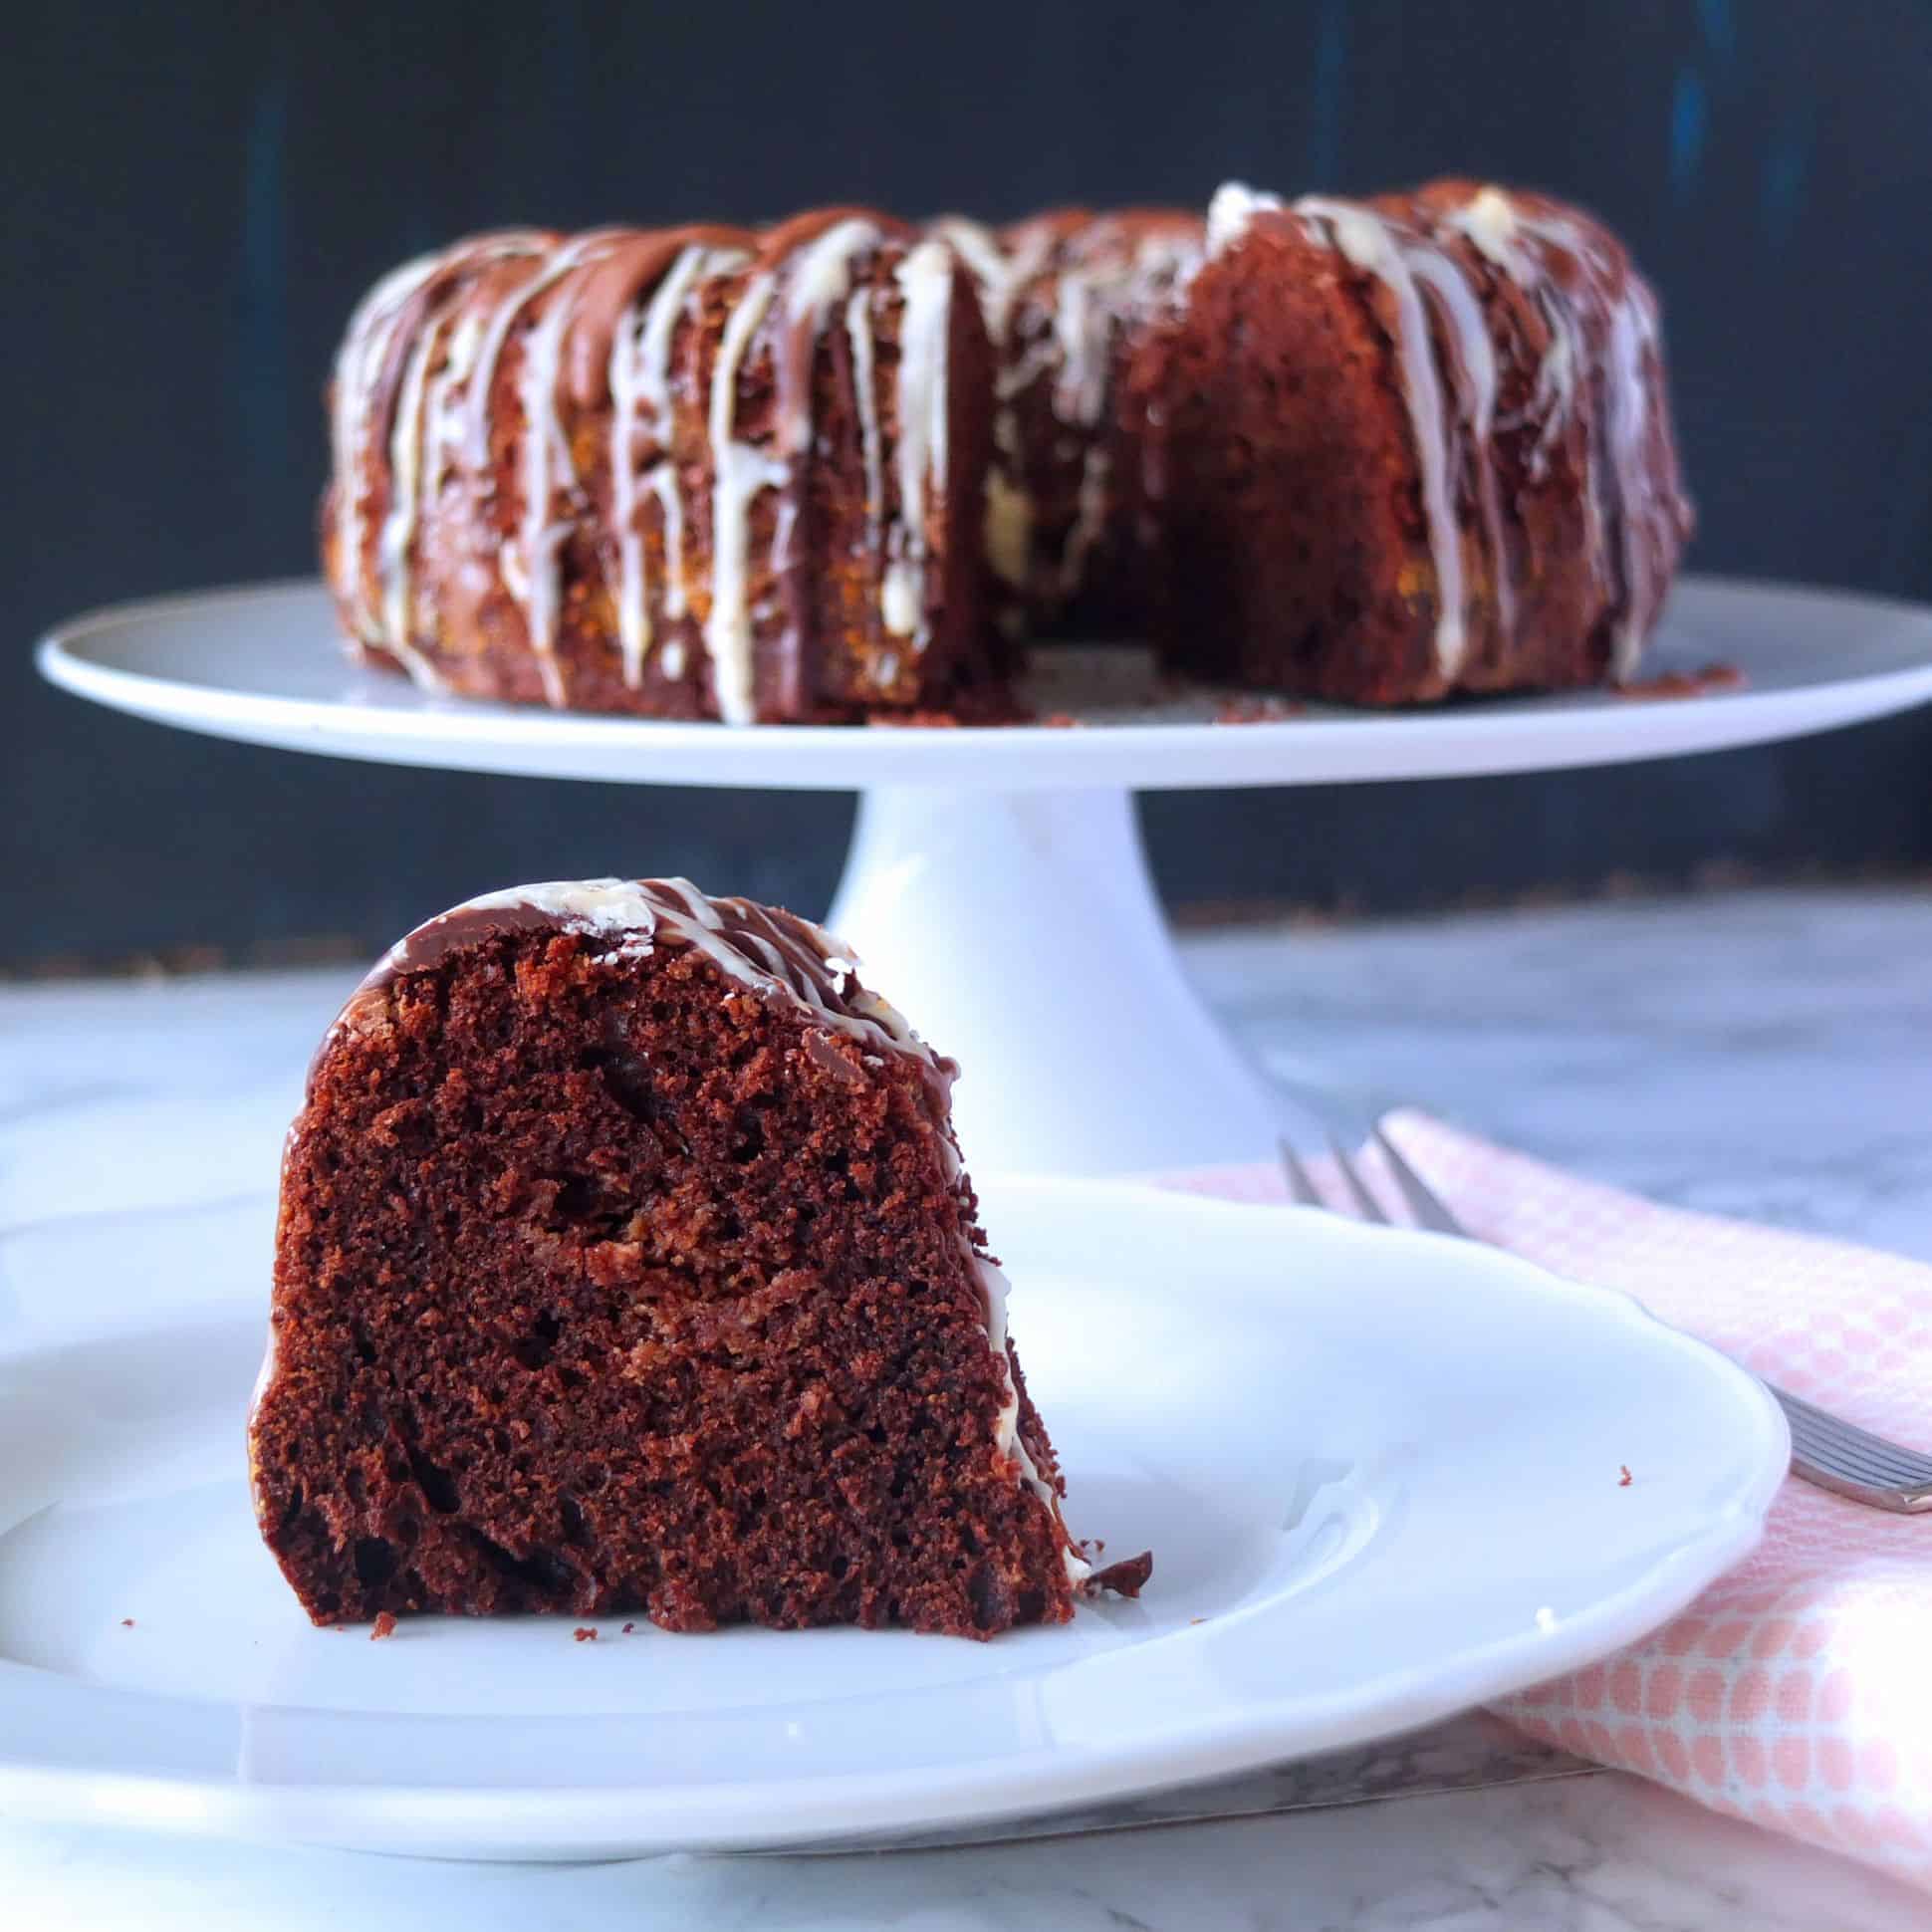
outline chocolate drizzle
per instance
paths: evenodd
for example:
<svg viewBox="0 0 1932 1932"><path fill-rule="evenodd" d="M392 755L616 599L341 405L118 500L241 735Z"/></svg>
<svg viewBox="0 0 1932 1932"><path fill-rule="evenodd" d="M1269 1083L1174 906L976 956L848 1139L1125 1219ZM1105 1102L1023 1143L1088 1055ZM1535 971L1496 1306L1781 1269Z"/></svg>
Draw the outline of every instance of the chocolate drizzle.
<svg viewBox="0 0 1932 1932"><path fill-rule="evenodd" d="M639 956L658 947L700 949L728 974L765 998L796 1005L817 1027L853 1036L867 1053L898 1055L918 1066L942 1121L957 1065L924 1045L895 1008L861 984L853 960L829 933L796 915L738 897L710 897L683 878L635 881L606 878L526 885L472 899L420 925L392 946L360 983L330 1033L369 1011L371 999L405 976L433 969L497 935L544 930L575 933L617 955Z"/></svg>

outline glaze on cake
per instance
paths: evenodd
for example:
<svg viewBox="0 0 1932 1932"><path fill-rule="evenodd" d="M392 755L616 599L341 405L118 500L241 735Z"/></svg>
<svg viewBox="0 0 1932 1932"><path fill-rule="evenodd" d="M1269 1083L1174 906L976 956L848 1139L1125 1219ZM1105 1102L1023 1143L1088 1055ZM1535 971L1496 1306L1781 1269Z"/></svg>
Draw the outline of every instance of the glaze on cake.
<svg viewBox="0 0 1932 1932"><path fill-rule="evenodd" d="M332 391L335 475L324 513L324 557L355 648L440 689L571 707L754 722L953 713L1004 716L1025 641L1152 633L1170 672L1372 705L1630 679L1691 528L1671 435L1656 301L1606 228L1551 198L1454 180L1363 202L1221 189L1205 217L1175 210L1058 211L1000 229L953 215L917 229L869 210L826 209L760 232L723 228L485 235L411 265L377 286L351 322Z"/></svg>
<svg viewBox="0 0 1932 1932"><path fill-rule="evenodd" d="M666 1628L891 1622L972 1636L1069 1616L1082 1588L1138 1589L1144 1559L1094 1574L1061 1519L1062 1478L1006 1329L1006 1282L987 1252L949 1121L952 1065L926 1047L819 927L742 899L708 898L687 882L600 880L523 887L467 902L402 939L355 993L319 1049L284 1160L270 1344L250 1425L251 1469L260 1528L307 1611L320 1624L414 1612L642 1612Z"/></svg>
<svg viewBox="0 0 1932 1932"><path fill-rule="evenodd" d="M851 717L873 707L928 705L990 681L998 667L985 633L978 539L987 425L973 401L992 379L980 312L950 251L879 214L835 208L757 234L723 227L485 235L410 264L376 286L352 319L333 379L334 478L323 509L324 556L353 646L435 689L581 709L753 720Z"/></svg>

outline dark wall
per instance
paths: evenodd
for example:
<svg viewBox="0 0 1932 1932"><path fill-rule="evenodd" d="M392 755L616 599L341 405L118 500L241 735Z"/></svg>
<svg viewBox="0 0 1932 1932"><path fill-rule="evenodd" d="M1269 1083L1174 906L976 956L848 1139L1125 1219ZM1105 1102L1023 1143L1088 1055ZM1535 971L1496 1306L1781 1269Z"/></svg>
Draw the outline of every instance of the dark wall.
<svg viewBox="0 0 1932 1932"><path fill-rule="evenodd" d="M407 773L234 748L122 720L40 688L27 661L33 636L78 605L307 569L325 453L319 391L342 319L370 278L404 255L477 225L759 216L830 199L1010 214L1056 199L1200 201L1229 174L1284 188L1367 189L1453 169L1548 186L1593 205L1623 232L1664 293L1683 442L1702 517L1697 565L1932 597L1932 7L1919 0L1532 4L1318 0L1123 8L569 4L237 6L197 0L170 7L40 7L11 26L0 99L14 272L0 321L8 431L0 441L0 515L9 534L0 688L0 963L209 944L237 953L302 935L374 940L460 893L521 876L651 868L820 906L832 883L847 801L648 791ZM1171 897L1404 904L1741 859L1764 867L1932 858L1932 720L1903 719L1804 745L1628 770L1471 784L1154 799L1146 816Z"/></svg>

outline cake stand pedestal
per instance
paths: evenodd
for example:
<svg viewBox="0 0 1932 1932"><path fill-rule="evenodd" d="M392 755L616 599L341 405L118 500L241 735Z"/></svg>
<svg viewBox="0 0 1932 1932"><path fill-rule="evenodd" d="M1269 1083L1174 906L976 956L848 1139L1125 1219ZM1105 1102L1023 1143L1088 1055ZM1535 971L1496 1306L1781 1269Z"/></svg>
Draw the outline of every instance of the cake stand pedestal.
<svg viewBox="0 0 1932 1932"><path fill-rule="evenodd" d="M1161 689L1142 652L1047 651L1026 695L1040 716L1072 718L1078 727L755 727L596 717L442 700L342 660L328 599L318 584L269 586L121 606L64 624L40 648L43 673L69 691L163 723L272 746L426 767L638 783L860 791L858 827L829 923L859 953L867 978L965 1069L956 1098L961 1137L980 1171L1120 1172L1259 1158L1272 1152L1277 1110L1266 1085L1189 988L1167 932L1134 826L1132 791L1463 776L1622 762L1731 747L1830 728L1932 700L1932 611L1897 604L1766 586L1693 580L1680 587L1654 655L1657 669L1688 671L1724 659L1745 672L1745 687L1672 701L1635 702L1598 692L1378 715L1315 708L1228 726L1226 693ZM643 875L683 869L678 851L639 846L633 868Z"/></svg>
<svg viewBox="0 0 1932 1932"><path fill-rule="evenodd" d="M989 1164L1020 1171L1114 1172L1252 1157L1273 1144L1275 1105L1256 1070L1191 991L1176 956L1144 856L1131 796L1124 788L960 792L887 785L862 794L852 845L828 923L859 952L868 979L904 1005L922 1033L963 1062L954 1104L963 1143Z"/></svg>

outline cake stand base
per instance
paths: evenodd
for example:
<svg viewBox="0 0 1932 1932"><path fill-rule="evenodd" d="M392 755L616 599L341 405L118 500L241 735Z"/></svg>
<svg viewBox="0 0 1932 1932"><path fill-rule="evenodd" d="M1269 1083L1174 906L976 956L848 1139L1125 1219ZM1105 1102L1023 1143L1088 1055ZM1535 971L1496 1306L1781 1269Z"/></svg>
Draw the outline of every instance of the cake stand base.
<svg viewBox="0 0 1932 1932"><path fill-rule="evenodd" d="M865 978L911 1015L923 1036L962 1064L954 1113L968 1158L985 1170L1096 1173L1177 1168L1269 1156L1276 1133L1276 1111L1261 1078L1201 1003L1178 962L1148 868L1126 789L983 791L881 786L862 793L856 829L829 925L857 951Z"/></svg>

